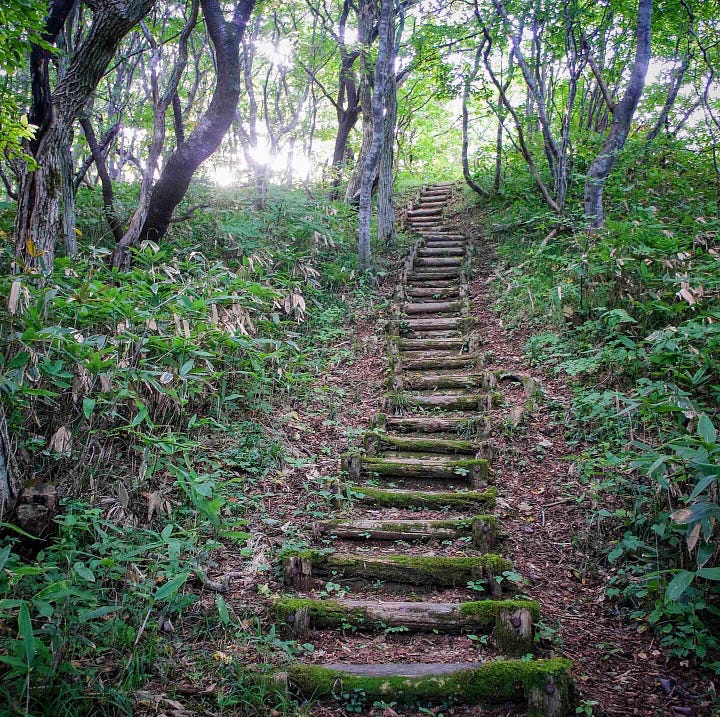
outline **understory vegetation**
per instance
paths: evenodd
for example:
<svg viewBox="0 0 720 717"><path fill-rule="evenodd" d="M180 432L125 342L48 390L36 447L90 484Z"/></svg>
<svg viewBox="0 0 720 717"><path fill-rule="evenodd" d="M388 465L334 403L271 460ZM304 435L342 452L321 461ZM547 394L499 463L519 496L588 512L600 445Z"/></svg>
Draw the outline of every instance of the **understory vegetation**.
<svg viewBox="0 0 720 717"><path fill-rule="evenodd" d="M589 506L590 550L604 549L611 570L606 595L617 600L640 631L653 627L670 654L682 659L698 660L720 674L720 570L717 566L720 462L720 361L720 225L711 157L689 152L685 143L668 140L653 144L631 140L620 160L621 166L607 188L608 218L604 229L589 231L572 213L561 219L543 209L512 162L508 168L507 193L490 204L485 218L488 235L495 234L502 267L496 274L497 307L508 326L528 328L534 333L525 347L528 359L567 378L573 388L572 406L557 406L569 418L569 435L578 452L572 468L578 470L585 492L569 496Z"/></svg>
<svg viewBox="0 0 720 717"><path fill-rule="evenodd" d="M17 525L5 523L0 571L0 645L2 714L65 715L130 713L146 680L160 678L177 663L196 671L215 675L217 705L234 713L267 707L263 685L246 685L239 663L221 653L179 656L175 633L186 643L236 633L235 639L294 654L303 647L260 632L255 619L228 605L206 576L224 553L232 552L240 574L257 556L246 520L259 499L250 488L269 473L299 460L284 452L284 428L277 420L278 411L306 401L316 379L331 365L348 360L353 352L338 346L357 316L374 312L373 287L358 277L350 210L345 205L311 201L304 193L276 190L265 211L250 210L252 193L228 192L215 199L212 214L200 213L175 231L172 251L148 242L138 247L128 273L108 268L102 209L90 194L82 197L82 258L58 260L54 273L42 285L20 284L7 270L1 283L0 388L8 429L17 440L17 459L34 477L29 493L47 499L43 488L54 485L63 503L55 526L52 512L32 526L35 539Z"/></svg>

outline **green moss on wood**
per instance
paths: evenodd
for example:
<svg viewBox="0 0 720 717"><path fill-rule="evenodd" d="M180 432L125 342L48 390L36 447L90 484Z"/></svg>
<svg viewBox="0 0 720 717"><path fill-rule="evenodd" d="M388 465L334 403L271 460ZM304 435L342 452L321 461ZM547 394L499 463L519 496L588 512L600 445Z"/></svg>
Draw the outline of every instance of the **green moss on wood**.
<svg viewBox="0 0 720 717"><path fill-rule="evenodd" d="M324 574L346 573L345 577L354 577L373 581L380 580L394 583L409 584L421 586L430 585L441 587L451 587L463 585L471 580L480 581L512 569L512 563L501 556L490 553L475 557L455 557L390 555L375 557L325 552L312 550L288 550L283 552L283 558L295 557L312 561L313 573Z"/></svg>
<svg viewBox="0 0 720 717"><path fill-rule="evenodd" d="M420 507L435 509L446 507L451 508L471 508L479 505L494 506L497 494L496 488L491 487L484 491L448 492L400 491L385 490L363 486L351 486L347 487L354 498L366 504L382 506L403 508Z"/></svg>
<svg viewBox="0 0 720 717"><path fill-rule="evenodd" d="M474 442L465 440L441 439L393 436L377 431L373 431L365 434L364 439L366 450L370 444L375 444L380 450L389 448L399 450L433 453L446 453L451 454L476 453L478 449Z"/></svg>
<svg viewBox="0 0 720 717"><path fill-rule="evenodd" d="M489 623L494 623L500 610L507 610L526 609L530 611L534 621L540 618L540 606L537 601L523 600L517 600L491 600L467 602L460 605L460 613L467 615L472 615L477 617L481 620L485 620Z"/></svg>
<svg viewBox="0 0 720 717"><path fill-rule="evenodd" d="M389 698L403 704L444 701L448 699L467 704L479 704L487 702L519 701L527 698L535 690L542 690L549 680L566 693L566 709L562 712L556 712L555 717L564 714L571 714L569 697L571 661L559 658L550 660L532 661L509 660L488 662L476 668L466 669L447 675L415 677L373 677L363 676L315 665L292 664L288 671L292 683L303 696L324 699L342 691L362 690L369 702Z"/></svg>

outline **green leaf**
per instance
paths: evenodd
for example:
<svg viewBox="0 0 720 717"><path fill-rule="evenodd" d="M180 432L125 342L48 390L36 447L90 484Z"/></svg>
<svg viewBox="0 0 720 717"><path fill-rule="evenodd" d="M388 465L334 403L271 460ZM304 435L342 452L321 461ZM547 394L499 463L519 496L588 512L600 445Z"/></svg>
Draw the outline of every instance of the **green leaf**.
<svg viewBox="0 0 720 717"><path fill-rule="evenodd" d="M36 645L34 633L27 603L23 601L20 607L18 618L18 624L19 634L21 637L27 666L31 667L34 661L36 652Z"/></svg>
<svg viewBox="0 0 720 717"><path fill-rule="evenodd" d="M96 399L84 398L83 401L83 413L88 420L93 411L96 404Z"/></svg>
<svg viewBox="0 0 720 717"><path fill-rule="evenodd" d="M189 576L189 573L182 573L160 587L158 589L155 594L154 598L156 601L168 599L177 593L178 591L186 581Z"/></svg>
<svg viewBox="0 0 720 717"><path fill-rule="evenodd" d="M668 602L677 600L681 596L694 580L696 574L692 572L681 570L674 577L666 589L665 600Z"/></svg>
<svg viewBox="0 0 720 717"><path fill-rule="evenodd" d="M707 580L720 581L720 567L716 567L714 568L702 568L697 571L697 575Z"/></svg>
<svg viewBox="0 0 720 717"><path fill-rule="evenodd" d="M221 595L216 595L216 605L218 612L219 618L223 625L228 625L230 621L230 618L228 610L227 605L224 599Z"/></svg>
<svg viewBox="0 0 720 717"><path fill-rule="evenodd" d="M699 420L697 428L697 434L702 438L705 443L714 444L716 441L717 434L716 430L708 416L706 414L702 414Z"/></svg>
<svg viewBox="0 0 720 717"><path fill-rule="evenodd" d="M9 545L4 548L4 549L0 551L0 572L3 569L10 555L11 549Z"/></svg>
<svg viewBox="0 0 720 717"><path fill-rule="evenodd" d="M179 374L181 378L185 377L192 369L194 366L194 359L190 359L184 363L180 369Z"/></svg>
<svg viewBox="0 0 720 717"><path fill-rule="evenodd" d="M75 571L80 577L89 582L95 582L95 576L92 570L90 569L81 562L76 562L73 567Z"/></svg>

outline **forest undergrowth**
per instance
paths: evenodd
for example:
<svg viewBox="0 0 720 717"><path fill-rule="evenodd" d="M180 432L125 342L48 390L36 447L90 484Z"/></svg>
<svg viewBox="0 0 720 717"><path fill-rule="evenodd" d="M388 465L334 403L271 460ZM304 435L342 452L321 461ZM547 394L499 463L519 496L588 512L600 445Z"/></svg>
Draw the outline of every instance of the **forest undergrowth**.
<svg viewBox="0 0 720 717"><path fill-rule="evenodd" d="M606 591L637 631L655 630L663 649L687 667L699 665L720 674L720 575L717 533L720 442L718 407L720 395L720 254L717 188L705 181L711 171L678 144L666 142L650 146L640 141L628 145L617 173L607 187L608 219L604 229L589 232L578 217L559 218L547 212L523 186L523 178L513 176L508 194L494 200L484 216L485 232L498 241L499 267L494 278L498 309L506 326L532 331L524 352L532 362L569 380L573 388L572 406L560 408L584 490L575 499L588 508L588 539L604 556L611 569Z"/></svg>
<svg viewBox="0 0 720 717"><path fill-rule="evenodd" d="M58 259L53 275L36 285L3 272L0 389L7 428L16 440L16 460L34 475L30 493L46 503L40 507L27 500L19 510L43 539L33 539L20 521L2 524L4 548L0 551L0 612L1 714L35 715L130 714L139 709L178 710L178 698L197 675L217 674L212 697L217 714L267 713L265 688L244 681L242 663L220 651L207 651L207 644L253 645L255 654L297 654L305 648L261 628L251 605L231 605L223 596L230 585L271 569L250 523L253 515L275 525L264 508L269 485L308 463L307 453L291 448L301 422L292 407L321 404L323 421L333 423L332 413L346 389L317 380L329 370L349 362L358 352L351 331L358 320L375 325L380 304L374 286L358 276L352 208L309 199L304 193L278 189L262 213L253 207L253 193L228 192L212 198L213 212L201 212L174 230L172 248L146 243L137 249L130 272L110 270L102 209L90 195L81 200L82 259ZM168 695L143 697L142 687L150 681L164 682L178 668ZM231 555L235 571L216 580L209 576ZM207 201L199 187L191 201ZM2 228L10 232L9 212Z"/></svg>

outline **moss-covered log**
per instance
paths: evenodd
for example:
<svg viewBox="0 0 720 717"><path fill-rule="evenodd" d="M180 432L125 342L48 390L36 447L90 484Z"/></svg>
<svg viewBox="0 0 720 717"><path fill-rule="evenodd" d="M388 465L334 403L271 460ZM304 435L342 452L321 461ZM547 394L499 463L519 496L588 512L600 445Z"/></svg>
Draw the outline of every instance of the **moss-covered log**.
<svg viewBox="0 0 720 717"><path fill-rule="evenodd" d="M444 433L459 435L466 435L480 438L489 435L491 428L488 416L460 417L437 416L433 415L421 416L395 416L384 414L377 414L373 419L371 425L379 430L392 430L401 433L423 433L427 434Z"/></svg>
<svg viewBox="0 0 720 717"><path fill-rule="evenodd" d="M438 280L456 278L460 278L462 274L461 267L427 268L423 267L419 267L413 269L408 278L413 282L417 280Z"/></svg>
<svg viewBox="0 0 720 717"><path fill-rule="evenodd" d="M287 551L283 554L283 569L286 582L299 590L306 590L314 577L368 581L373 582L378 581L429 588L463 587L470 581L483 585L487 591L495 596L498 584L494 578L504 572L512 569L512 563L501 556L490 553L474 557L456 557L392 555L374 556L324 552L311 550Z"/></svg>
<svg viewBox="0 0 720 717"><path fill-rule="evenodd" d="M438 256L420 257L418 256L415 261L414 268L431 268L460 267L465 260L465 256Z"/></svg>
<svg viewBox="0 0 720 717"><path fill-rule="evenodd" d="M472 395L456 393L428 393L424 394L406 393L403 396L403 402L405 406L427 409L436 409L454 411L483 412L488 411L493 404L493 394L478 394Z"/></svg>
<svg viewBox="0 0 720 717"><path fill-rule="evenodd" d="M400 385L403 388L413 390L454 389L486 389L486 379L484 374L450 374L428 373L423 372L419 373L411 373L409 372L401 377Z"/></svg>
<svg viewBox="0 0 720 717"><path fill-rule="evenodd" d="M488 481L488 462L484 459L465 459L459 460L433 459L429 457L407 458L366 456L348 453L342 455L341 466L354 480L368 473L396 479L418 479L456 481L466 481L474 487L484 487Z"/></svg>
<svg viewBox="0 0 720 717"><path fill-rule="evenodd" d="M408 277L406 288L408 289L417 287L428 288L438 288L461 287L463 286L457 278L450 277L450 278L424 278L415 279L411 277Z"/></svg>
<svg viewBox="0 0 720 717"><path fill-rule="evenodd" d="M336 519L317 521L314 525L315 532L319 534L332 535L349 540L379 540L406 541L451 540L463 537L470 538L474 548L487 552L493 547L497 533L497 522L495 517L490 515L479 515L466 518L447 520L433 520L411 519L399 520L361 519Z"/></svg>
<svg viewBox="0 0 720 717"><path fill-rule="evenodd" d="M361 691L370 703L390 699L402 704L433 703L449 701L466 704L500 703L510 701L528 703L528 717L566 717L574 713L572 703L571 661L558 658L549 660L526 661L516 660L497 660L475 666L429 665L419 670L417 665L395 665L393 670L375 668L365 665L331 665L327 666L296 664L289 667L288 671L291 682L301 695L317 699L330 698L339 692Z"/></svg>
<svg viewBox="0 0 720 717"><path fill-rule="evenodd" d="M402 353L401 358L402 368L408 371L452 369L466 369L475 367L479 365L479 358L473 355L451 356L443 356L435 354L413 355ZM436 339L437 342L443 339ZM420 352L412 352L415 354Z"/></svg>
<svg viewBox="0 0 720 717"><path fill-rule="evenodd" d="M505 638L505 618L509 615L522 614L531 628L527 636L523 636L523 650L519 652L517 642L512 643L513 652L505 652L502 647L498 646L507 655L527 654L532 651L532 625L539 617L540 612L539 603L527 600L489 600L461 603L415 602L382 602L350 599L328 600L283 597L276 601L272 608L273 617L277 622L288 626L298 638L309 629L350 629L368 632L381 631L389 627L404 628L409 632L419 632L495 634L499 628Z"/></svg>
<svg viewBox="0 0 720 717"><path fill-rule="evenodd" d="M407 302L402 305L401 309L403 313L407 315L433 314L447 314L454 313L459 314L466 308L464 304L458 301L454 302L442 301L424 301L422 302Z"/></svg>
<svg viewBox="0 0 720 717"><path fill-rule="evenodd" d="M439 300L456 298L460 296L460 288L458 285L449 287L409 287L405 289L405 295L415 298L423 298Z"/></svg>
<svg viewBox="0 0 720 717"><path fill-rule="evenodd" d="M425 246L418 249L417 254L417 258L438 257L450 257L455 256L464 257L466 252L464 245L457 243L452 244L443 244L440 246Z"/></svg>
<svg viewBox="0 0 720 717"><path fill-rule="evenodd" d="M445 330L462 328L467 321L460 317L435 317L431 318L404 318L399 321L400 334L410 331L437 330Z"/></svg>
<svg viewBox="0 0 720 717"><path fill-rule="evenodd" d="M367 505L403 508L418 508L437 509L450 508L454 509L475 508L482 505L490 508L494 505L497 494L495 487L490 487L483 491L468 491L464 492L456 491L447 492L443 491L425 491L394 489L381 489L368 486L347 485L346 490L352 498Z"/></svg>
<svg viewBox="0 0 720 717"><path fill-rule="evenodd" d="M363 446L368 456L374 456L385 450L393 450L460 455L475 455L479 448L477 442L467 440L436 438L398 436L378 431L371 431L364 434L363 439ZM459 422L448 419L457 426Z"/></svg>

